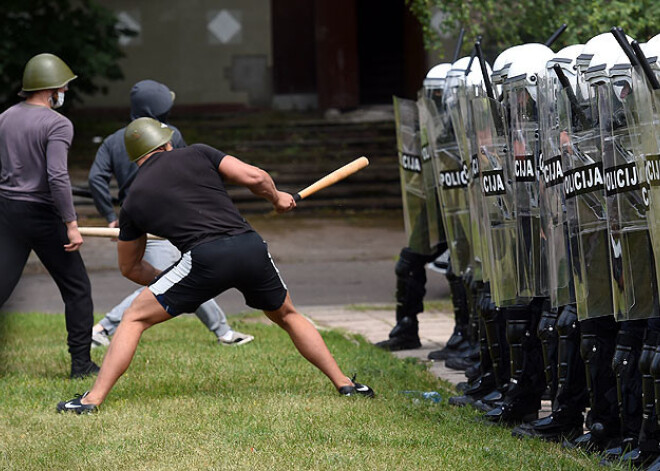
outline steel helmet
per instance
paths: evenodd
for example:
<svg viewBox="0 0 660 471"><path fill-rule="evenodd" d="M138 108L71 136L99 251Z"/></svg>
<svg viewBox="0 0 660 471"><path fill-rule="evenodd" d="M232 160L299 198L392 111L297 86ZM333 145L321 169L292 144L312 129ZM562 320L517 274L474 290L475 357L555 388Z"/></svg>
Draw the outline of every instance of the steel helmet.
<svg viewBox="0 0 660 471"><path fill-rule="evenodd" d="M131 122L126 128L124 134L124 140L126 149L129 156L130 160L135 162L156 149L166 144L170 141L174 131L165 124L158 121L152 118L142 117Z"/></svg>
<svg viewBox="0 0 660 471"><path fill-rule="evenodd" d="M71 70L65 62L55 55L48 53L42 53L31 58L27 63L24 70L22 85L22 92L30 92L51 89L57 89L65 86L77 77Z"/></svg>

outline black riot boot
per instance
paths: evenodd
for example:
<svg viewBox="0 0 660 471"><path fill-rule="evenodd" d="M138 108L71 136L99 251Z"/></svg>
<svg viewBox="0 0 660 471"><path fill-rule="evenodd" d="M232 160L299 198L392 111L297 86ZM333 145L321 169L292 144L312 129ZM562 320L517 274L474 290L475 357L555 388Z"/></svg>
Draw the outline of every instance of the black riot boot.
<svg viewBox="0 0 660 471"><path fill-rule="evenodd" d="M581 337L581 355L584 362L587 387L589 394L590 411L587 415L586 425L589 431L566 445L580 448L590 451L601 451L615 446L619 443L620 427L617 399L616 377L612 368L612 361L615 349L618 326L613 316L604 316L580 321Z"/></svg>
<svg viewBox="0 0 660 471"><path fill-rule="evenodd" d="M417 314L423 311L423 299L426 292L425 288L426 278L425 265L436 257L417 253L408 248L403 248L395 268L397 280L396 293L397 304L396 309L396 319L397 323L389 334L389 339L374 344L378 347L391 351L395 351L418 348L422 345L419 338Z"/></svg>
<svg viewBox="0 0 660 471"><path fill-rule="evenodd" d="M660 455L660 430L655 402L656 393L654 389L654 378L652 374L652 364L655 359L657 347L660 343L660 332L647 329L643 346L639 359L639 368L642 378L642 421L639 433L637 448L625 453L619 462L625 467L630 468L644 466ZM660 374L660 354L656 363L656 374Z"/></svg>
<svg viewBox="0 0 660 471"><path fill-rule="evenodd" d="M469 332L470 318L470 312L468 298L468 293L463 278L457 275L452 271L450 262L446 275L450 290L451 298L454 310L455 327L453 332L446 344L442 349L431 351L428 355L429 360L445 360L451 357L463 355L470 346Z"/></svg>
<svg viewBox="0 0 660 471"><path fill-rule="evenodd" d="M580 328L575 305L568 305L561 310L556 325L558 336L558 381L557 392L553 401L551 414L546 417L534 421L529 424L523 424L515 428L512 432L513 436L539 438L543 440L557 442L565 440L570 440L582 435L584 418L583 414L588 402L588 394L586 383L584 364L580 355Z"/></svg>
<svg viewBox="0 0 660 471"><path fill-rule="evenodd" d="M621 435L621 442L619 446L604 451L604 459L611 461L620 459L626 453L637 448L639 434L642 421L642 376L638 365L643 343L646 320L621 321L617 338L617 342L612 364L616 376L617 390L617 399L619 412Z"/></svg>
<svg viewBox="0 0 660 471"><path fill-rule="evenodd" d="M475 306L480 319L479 338L479 362L478 375L470 380L465 388L462 389L462 395L450 398L448 402L452 405L464 406L469 404L473 405L482 398L496 389L496 383L492 360L488 343L482 309L483 303L477 303Z"/></svg>
<svg viewBox="0 0 660 471"><path fill-rule="evenodd" d="M484 295L481 302L481 309L488 350L490 354L492 373L487 386L492 388L488 394L482 396L474 406L486 413L493 409L500 406L504 398L504 392L508 387L510 376L509 357L509 348L506 336L506 327L505 312L495 306L491 299L488 284L486 284L484 291Z"/></svg>
<svg viewBox="0 0 660 471"><path fill-rule="evenodd" d="M538 336L541 342L546 382L546 390L543 398L549 400L553 400L557 392L558 372L557 360L558 344L558 336L556 327L558 316L558 309L550 307L550 300L546 299L543 304L543 308L537 330Z"/></svg>
<svg viewBox="0 0 660 471"><path fill-rule="evenodd" d="M541 304L538 300L534 300L530 305L517 305L506 308L506 335L509 346L511 362L510 380L501 405L484 415L484 419L491 422L510 425L522 422L528 422L537 418L541 405L541 398L546 387L540 340L536 334L539 320Z"/></svg>

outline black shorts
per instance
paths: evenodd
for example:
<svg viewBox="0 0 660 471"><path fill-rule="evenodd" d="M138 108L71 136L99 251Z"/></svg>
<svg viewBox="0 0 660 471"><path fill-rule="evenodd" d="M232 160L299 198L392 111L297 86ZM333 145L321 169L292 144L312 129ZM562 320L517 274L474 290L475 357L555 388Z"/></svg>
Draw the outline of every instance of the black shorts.
<svg viewBox="0 0 660 471"><path fill-rule="evenodd" d="M149 289L168 313L173 316L183 313L195 311L201 304L231 288L237 288L243 295L247 305L253 308L269 311L275 310L282 306L287 293L287 288L272 260L266 242L255 232L251 231L240 235L224 237L200 244L182 255L179 261L161 273L159 277L149 285Z"/></svg>

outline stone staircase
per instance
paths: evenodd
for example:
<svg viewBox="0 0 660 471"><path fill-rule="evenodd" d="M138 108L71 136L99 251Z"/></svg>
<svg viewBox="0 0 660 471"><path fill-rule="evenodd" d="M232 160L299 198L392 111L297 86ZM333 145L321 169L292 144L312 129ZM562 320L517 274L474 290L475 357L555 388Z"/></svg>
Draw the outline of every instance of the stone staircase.
<svg viewBox="0 0 660 471"><path fill-rule="evenodd" d="M402 208L392 106L381 106L376 108L361 109L351 112L322 115L309 113L253 112L226 114L215 116L187 116L173 117L171 121L178 126L188 143L204 142L266 170L271 174L280 189L294 193L302 189L328 173L361 156L366 156L371 163L368 167L342 181L311 196L299 204L298 210L377 210ZM242 212L271 212L271 206L244 188L229 187L230 194ZM79 187L86 187L87 168L71 168L72 183ZM94 206L89 198L76 197L75 202L80 213L95 213ZM116 196L116 186L111 189Z"/></svg>

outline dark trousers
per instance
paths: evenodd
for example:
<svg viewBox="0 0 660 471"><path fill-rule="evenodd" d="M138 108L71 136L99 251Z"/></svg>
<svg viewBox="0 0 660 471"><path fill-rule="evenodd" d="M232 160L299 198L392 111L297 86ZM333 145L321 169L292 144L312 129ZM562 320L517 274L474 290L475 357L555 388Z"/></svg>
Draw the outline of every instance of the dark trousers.
<svg viewBox="0 0 660 471"><path fill-rule="evenodd" d="M13 291L19 280L31 250L35 252L57 285L65 305L65 318L68 335L67 342L72 359L88 360L91 342L91 332L93 325L93 305L91 295L91 285L80 252L66 252L63 246L68 243L66 226L51 205L20 201L0 197L0 309Z"/></svg>

